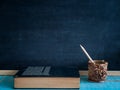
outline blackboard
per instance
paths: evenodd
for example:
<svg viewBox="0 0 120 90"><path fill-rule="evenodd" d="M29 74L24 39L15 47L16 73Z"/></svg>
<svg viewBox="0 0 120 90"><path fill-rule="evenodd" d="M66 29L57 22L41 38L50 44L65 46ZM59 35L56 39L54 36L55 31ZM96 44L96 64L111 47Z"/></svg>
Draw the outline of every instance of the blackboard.
<svg viewBox="0 0 120 90"><path fill-rule="evenodd" d="M109 70L120 70L120 61L119 59L120 53L120 1L118 0L1 0L0 3L0 69L21 69L25 67L30 65L35 66L41 65L62 66L68 66L77 67L82 70L87 69L87 65L88 59L84 54L79 46L79 43L83 45L89 53L93 59L103 59L109 62Z"/></svg>

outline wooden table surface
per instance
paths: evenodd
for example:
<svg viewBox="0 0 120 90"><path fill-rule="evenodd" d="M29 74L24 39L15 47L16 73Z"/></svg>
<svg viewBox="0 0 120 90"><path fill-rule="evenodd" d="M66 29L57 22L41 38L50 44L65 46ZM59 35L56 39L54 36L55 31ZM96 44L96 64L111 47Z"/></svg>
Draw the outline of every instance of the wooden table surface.
<svg viewBox="0 0 120 90"><path fill-rule="evenodd" d="M83 76L79 77L81 78L80 84L80 88L78 89L14 89L13 84L14 84L13 77L14 76L0 76L0 90L120 90L120 76L108 76L106 81L101 83L92 82L88 81L87 76Z"/></svg>

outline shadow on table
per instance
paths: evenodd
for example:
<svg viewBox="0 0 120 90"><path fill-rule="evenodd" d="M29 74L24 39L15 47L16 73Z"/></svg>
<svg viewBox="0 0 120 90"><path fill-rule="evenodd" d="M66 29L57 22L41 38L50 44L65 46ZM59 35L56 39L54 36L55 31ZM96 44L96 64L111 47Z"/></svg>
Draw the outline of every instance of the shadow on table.
<svg viewBox="0 0 120 90"><path fill-rule="evenodd" d="M85 82L83 83L88 82L89 82L88 77L86 76L81 76L80 81L81 82Z"/></svg>

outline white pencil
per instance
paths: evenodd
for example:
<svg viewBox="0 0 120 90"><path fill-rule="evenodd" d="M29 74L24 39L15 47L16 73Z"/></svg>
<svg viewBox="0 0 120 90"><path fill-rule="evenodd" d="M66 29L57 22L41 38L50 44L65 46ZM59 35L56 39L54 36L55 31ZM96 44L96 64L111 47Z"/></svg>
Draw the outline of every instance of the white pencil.
<svg viewBox="0 0 120 90"><path fill-rule="evenodd" d="M91 62L95 63L90 56L82 45L80 45L81 48L86 55L89 59Z"/></svg>

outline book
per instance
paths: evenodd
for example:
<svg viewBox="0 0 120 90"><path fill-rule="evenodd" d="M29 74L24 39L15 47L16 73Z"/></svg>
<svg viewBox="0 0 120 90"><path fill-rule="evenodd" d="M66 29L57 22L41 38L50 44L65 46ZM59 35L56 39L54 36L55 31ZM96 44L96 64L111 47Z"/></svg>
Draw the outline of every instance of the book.
<svg viewBox="0 0 120 90"><path fill-rule="evenodd" d="M20 70L14 77L14 88L79 88L80 86L80 79L79 70L74 68L58 67L42 66L36 66L34 67L30 66L23 70Z"/></svg>

